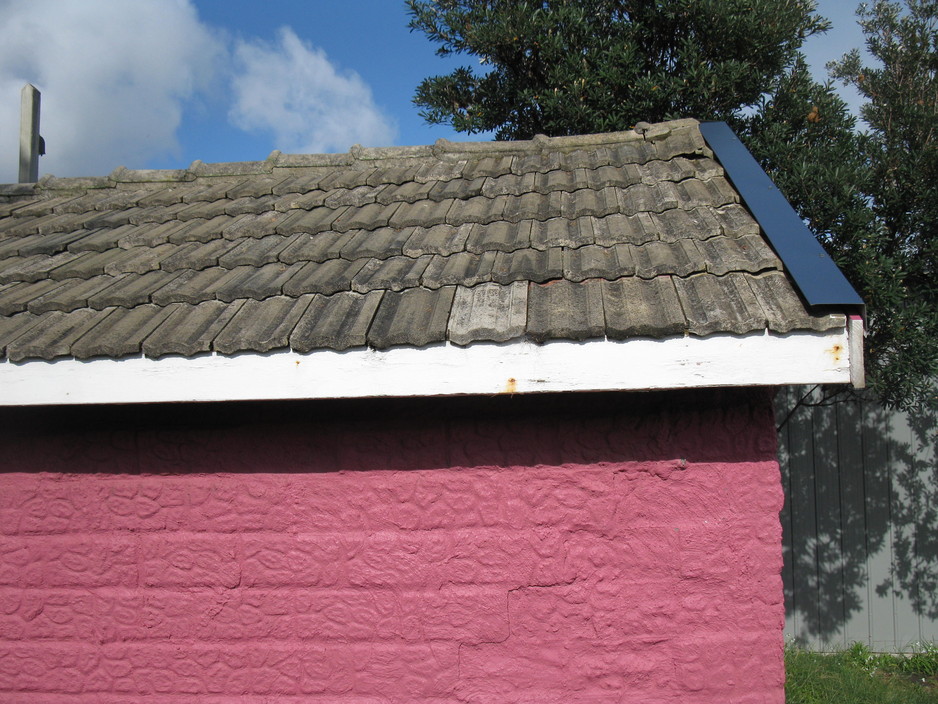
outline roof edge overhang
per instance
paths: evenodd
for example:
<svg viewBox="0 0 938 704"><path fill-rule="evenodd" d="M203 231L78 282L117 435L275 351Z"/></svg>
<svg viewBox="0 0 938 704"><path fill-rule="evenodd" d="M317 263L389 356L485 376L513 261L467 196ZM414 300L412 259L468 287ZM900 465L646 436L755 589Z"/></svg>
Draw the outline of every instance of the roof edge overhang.
<svg viewBox="0 0 938 704"><path fill-rule="evenodd" d="M850 338L862 337L862 321L826 331L799 331L783 334L766 332L743 335L716 334L704 337L687 336L662 339L555 341L539 344L524 340L505 343L479 343L463 347L447 343L424 348L400 347L387 350L359 349L343 351L320 350L305 354L288 351L224 356L107 359L12 362L0 363L0 406L193 402L515 394L588 391L642 391L737 386L771 386L814 383L836 384L862 381L862 355Z"/></svg>
<svg viewBox="0 0 938 704"><path fill-rule="evenodd" d="M810 308L829 307L845 313L855 312L865 317L865 303L785 197L726 122L701 122L699 128L704 139L724 169L726 175L762 229L771 246L782 261L788 274Z"/></svg>

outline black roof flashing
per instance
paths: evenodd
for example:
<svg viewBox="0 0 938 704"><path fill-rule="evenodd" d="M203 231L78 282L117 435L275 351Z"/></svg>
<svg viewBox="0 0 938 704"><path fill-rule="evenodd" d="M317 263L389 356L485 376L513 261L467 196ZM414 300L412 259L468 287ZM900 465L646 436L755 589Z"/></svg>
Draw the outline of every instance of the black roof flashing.
<svg viewBox="0 0 938 704"><path fill-rule="evenodd" d="M813 234L794 210L781 192L732 130L725 122L706 122L699 124L701 133L745 204L761 227L767 239L781 260L795 285L809 306L852 307L863 308L864 302Z"/></svg>

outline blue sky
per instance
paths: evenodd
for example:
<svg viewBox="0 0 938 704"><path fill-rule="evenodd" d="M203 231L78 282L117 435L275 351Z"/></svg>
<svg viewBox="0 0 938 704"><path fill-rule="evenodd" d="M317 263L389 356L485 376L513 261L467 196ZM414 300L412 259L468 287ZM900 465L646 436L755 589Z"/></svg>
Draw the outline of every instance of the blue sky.
<svg viewBox="0 0 938 704"><path fill-rule="evenodd" d="M0 0L0 23L6 30L0 53L0 183L15 180L20 87L29 80L42 90L42 131L49 153L40 161L40 172L65 176L106 174L119 165L135 168L180 168L198 159L208 162L264 159L275 147L290 152L342 152L352 145L430 144L440 137L459 140L482 138L453 133L448 127L426 125L411 100L415 86L424 78L473 59L442 60L434 54L435 47L422 34L409 32L404 4L395 0L31 0ZM851 0L820 0L819 11L833 21L832 32L810 41L806 50L818 76L824 76L823 64L862 42Z"/></svg>

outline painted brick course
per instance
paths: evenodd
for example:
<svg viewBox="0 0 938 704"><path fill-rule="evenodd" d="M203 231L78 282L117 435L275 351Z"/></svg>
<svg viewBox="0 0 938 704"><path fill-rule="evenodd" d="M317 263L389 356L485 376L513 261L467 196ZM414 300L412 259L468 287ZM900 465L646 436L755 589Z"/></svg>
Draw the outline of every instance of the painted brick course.
<svg viewBox="0 0 938 704"><path fill-rule="evenodd" d="M0 479L0 700L25 703L156 702L491 702L782 703L780 487L769 398L761 392L702 392L642 396L329 404L229 405L207 420L204 408L99 411L5 409L0 414L3 451Z"/></svg>

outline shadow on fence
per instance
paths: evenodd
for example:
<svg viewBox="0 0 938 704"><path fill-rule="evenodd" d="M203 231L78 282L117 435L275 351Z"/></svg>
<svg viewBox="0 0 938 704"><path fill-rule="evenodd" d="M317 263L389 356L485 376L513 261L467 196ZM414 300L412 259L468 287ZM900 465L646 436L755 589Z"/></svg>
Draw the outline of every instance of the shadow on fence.
<svg viewBox="0 0 938 704"><path fill-rule="evenodd" d="M803 406L794 411L779 432L779 453L786 499L782 514L787 635L809 647L821 649L841 647L860 641L875 649L896 651L922 640L938 641L938 462L936 456L938 413L910 416L889 411L870 398L856 397L827 406ZM777 402L778 419L784 419L807 389L781 390Z"/></svg>

